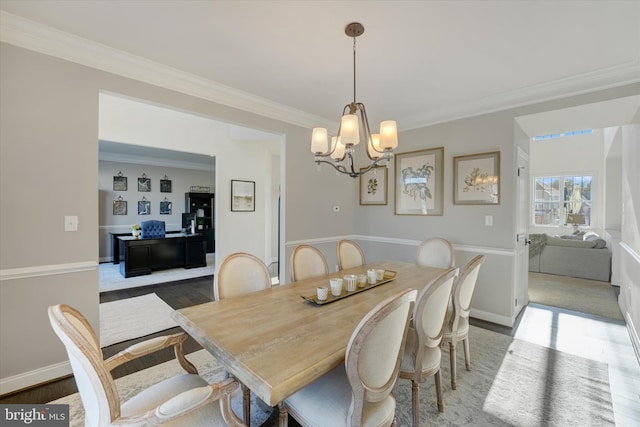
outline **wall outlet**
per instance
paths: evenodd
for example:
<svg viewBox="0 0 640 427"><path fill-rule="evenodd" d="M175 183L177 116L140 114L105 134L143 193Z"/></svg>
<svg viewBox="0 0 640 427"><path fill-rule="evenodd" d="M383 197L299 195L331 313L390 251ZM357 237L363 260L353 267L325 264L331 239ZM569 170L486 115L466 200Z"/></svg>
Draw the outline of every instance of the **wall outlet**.
<svg viewBox="0 0 640 427"><path fill-rule="evenodd" d="M64 230L67 231L77 231L78 229L78 217L76 216L65 216L64 223Z"/></svg>

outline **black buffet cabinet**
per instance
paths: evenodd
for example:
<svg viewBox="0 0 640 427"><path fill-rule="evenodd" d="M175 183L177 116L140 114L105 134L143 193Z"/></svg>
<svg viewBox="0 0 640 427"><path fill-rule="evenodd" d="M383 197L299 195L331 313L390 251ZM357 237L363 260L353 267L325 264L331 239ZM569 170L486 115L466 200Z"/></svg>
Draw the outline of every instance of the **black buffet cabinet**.
<svg viewBox="0 0 640 427"><path fill-rule="evenodd" d="M215 195L211 193L190 192L185 194L185 212L186 212L196 215L196 223L195 232L205 235L207 239L207 253L211 253L215 252L215 237L214 214L214 209Z"/></svg>

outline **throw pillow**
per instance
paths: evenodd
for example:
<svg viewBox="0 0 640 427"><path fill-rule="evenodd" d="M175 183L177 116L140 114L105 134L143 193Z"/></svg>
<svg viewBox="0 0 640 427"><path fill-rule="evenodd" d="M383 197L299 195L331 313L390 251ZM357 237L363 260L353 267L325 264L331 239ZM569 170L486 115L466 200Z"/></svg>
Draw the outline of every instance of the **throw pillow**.
<svg viewBox="0 0 640 427"><path fill-rule="evenodd" d="M606 241L603 239L599 238L594 240L592 240L596 242L596 244L594 247L594 249L602 249L606 247Z"/></svg>
<svg viewBox="0 0 640 427"><path fill-rule="evenodd" d="M595 232L591 231L587 232L583 235L583 240L593 240L598 238L601 236L598 236Z"/></svg>

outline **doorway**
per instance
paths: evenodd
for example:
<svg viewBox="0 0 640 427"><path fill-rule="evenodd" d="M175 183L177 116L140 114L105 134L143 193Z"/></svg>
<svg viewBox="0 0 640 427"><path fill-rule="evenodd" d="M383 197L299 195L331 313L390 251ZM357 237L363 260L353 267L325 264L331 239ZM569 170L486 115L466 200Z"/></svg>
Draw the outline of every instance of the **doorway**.
<svg viewBox="0 0 640 427"><path fill-rule="evenodd" d="M182 173L196 165L196 169L206 169L213 178L191 183L199 187L210 188L216 199L214 216L215 226L216 258L221 258L229 253L241 250L253 253L263 259L267 265L278 262L278 239L282 228L277 214L278 200L278 189L281 184L283 167L280 153L284 143L283 136L220 121L198 115L111 94L100 93L99 139L121 147L124 151L119 154L121 161L131 163L131 152L139 152L144 161L138 161L140 171L130 172L130 183L134 184L145 168L156 167L158 175L152 181L163 178L161 168L170 168L173 173ZM230 198L230 180L239 178L256 181L257 209L250 215L232 215L228 206ZM105 221L114 218L109 210L110 199L102 198L99 222L101 230L101 262L107 248L103 236L111 226L128 227L137 217L131 215L106 228ZM152 207L164 200L162 196L173 202L174 210L179 216L184 206L184 194L187 190L183 184L182 190L169 194L153 194L158 200L151 200ZM239 240L228 230L241 229L258 229L248 241ZM135 207L138 200L144 194L130 191L128 195L130 207ZM109 182L101 182L101 186L109 186ZM176 221L175 228L180 228L180 224Z"/></svg>
<svg viewBox="0 0 640 427"><path fill-rule="evenodd" d="M605 239L610 251L613 244L609 238L610 231L619 231L621 222L621 180L619 176L620 160L615 148L615 135L619 127L630 123L636 113L639 97L632 96L563 109L544 112L515 118L516 126L530 142L529 155L529 207L526 220L528 234L571 235L574 228L561 219L554 225L535 224L532 199L533 177L542 175L559 176L569 176L581 173L593 176L593 190L589 200L590 204L591 224L582 227L583 231L592 231ZM616 264L612 263L612 277L615 276ZM543 152L540 148L546 139L547 146ZM533 138L549 136L538 141ZM590 129L589 133L575 132Z"/></svg>

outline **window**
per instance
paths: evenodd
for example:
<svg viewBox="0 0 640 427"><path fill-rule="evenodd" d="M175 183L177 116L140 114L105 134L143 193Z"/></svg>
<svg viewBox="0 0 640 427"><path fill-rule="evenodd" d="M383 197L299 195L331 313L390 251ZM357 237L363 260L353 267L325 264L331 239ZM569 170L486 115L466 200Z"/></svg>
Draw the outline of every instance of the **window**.
<svg viewBox="0 0 640 427"><path fill-rule="evenodd" d="M580 135L593 133L593 129L583 129L581 130L577 130L568 132L543 135L533 137L533 140L536 141L551 139Z"/></svg>
<svg viewBox="0 0 640 427"><path fill-rule="evenodd" d="M567 223L567 215L571 213L585 214L585 226L591 226L592 203L592 175L573 175L569 176L541 176L533 178L534 187L533 192L533 225L559 226Z"/></svg>

